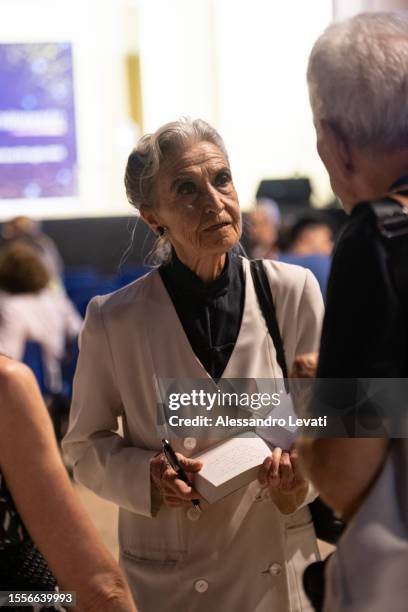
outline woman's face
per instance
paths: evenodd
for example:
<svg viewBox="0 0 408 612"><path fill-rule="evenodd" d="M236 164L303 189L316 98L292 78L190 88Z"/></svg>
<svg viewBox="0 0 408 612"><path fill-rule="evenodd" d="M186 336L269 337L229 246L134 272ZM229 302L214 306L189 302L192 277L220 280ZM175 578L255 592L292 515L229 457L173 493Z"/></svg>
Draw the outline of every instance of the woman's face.
<svg viewBox="0 0 408 612"><path fill-rule="evenodd" d="M180 258L185 260L206 255L223 254L238 242L240 235L240 212L238 198L233 184L229 165L222 152L216 145L203 141L188 147L179 155L164 163L156 178L154 193L154 208L150 215L146 214L146 219L152 227L163 226L167 229L167 235Z"/></svg>

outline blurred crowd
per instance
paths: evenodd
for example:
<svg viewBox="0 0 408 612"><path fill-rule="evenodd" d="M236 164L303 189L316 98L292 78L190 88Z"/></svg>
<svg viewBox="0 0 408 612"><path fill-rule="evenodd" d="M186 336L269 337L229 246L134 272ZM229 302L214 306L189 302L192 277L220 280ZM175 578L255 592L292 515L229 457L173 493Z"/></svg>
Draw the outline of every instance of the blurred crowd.
<svg viewBox="0 0 408 612"><path fill-rule="evenodd" d="M325 297L335 236L339 232L343 217L336 214L332 215L330 211L339 212L335 209L310 209L299 214L292 214L289 218L282 213L278 204L273 200L263 198L256 201L248 212L243 213L243 233L242 242L245 250L249 257L255 259L275 259L283 262L302 266L311 270L318 280L323 297Z"/></svg>

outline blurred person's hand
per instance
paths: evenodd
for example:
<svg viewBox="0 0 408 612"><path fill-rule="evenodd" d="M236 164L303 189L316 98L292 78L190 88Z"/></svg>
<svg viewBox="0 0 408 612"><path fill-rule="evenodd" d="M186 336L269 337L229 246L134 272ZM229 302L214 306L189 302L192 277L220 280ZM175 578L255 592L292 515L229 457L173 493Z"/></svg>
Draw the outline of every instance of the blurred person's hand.
<svg viewBox="0 0 408 612"><path fill-rule="evenodd" d="M173 508L191 504L192 500L201 498L200 494L193 488L180 479L173 468L169 466L164 453L161 453L151 460L151 479L153 484L160 493L166 506ZM202 467L202 462L194 459L190 459L179 453L176 453L178 459L188 478L191 482L195 473L200 471Z"/></svg>
<svg viewBox="0 0 408 612"><path fill-rule="evenodd" d="M301 504L305 499L308 489L308 480L306 479L299 463L297 448L293 448L289 451L284 451L280 448L276 447L270 456L266 457L258 473L258 481L264 487L268 487L273 501L280 511L284 514L288 514L294 512Z"/></svg>
<svg viewBox="0 0 408 612"><path fill-rule="evenodd" d="M296 444L300 456L302 468L318 491L322 500L340 516L346 522L350 520L362 503L385 463L389 449L390 440L386 438L312 438L301 437Z"/></svg>
<svg viewBox="0 0 408 612"><path fill-rule="evenodd" d="M290 375L291 378L315 378L317 369L319 355L316 351L315 353L307 353L296 356L294 361Z"/></svg>
<svg viewBox="0 0 408 612"><path fill-rule="evenodd" d="M289 377L292 379L290 383L290 389L294 408L297 415L303 417L308 416L309 405L312 397L314 382L316 376L319 354L316 352L301 354L296 356Z"/></svg>

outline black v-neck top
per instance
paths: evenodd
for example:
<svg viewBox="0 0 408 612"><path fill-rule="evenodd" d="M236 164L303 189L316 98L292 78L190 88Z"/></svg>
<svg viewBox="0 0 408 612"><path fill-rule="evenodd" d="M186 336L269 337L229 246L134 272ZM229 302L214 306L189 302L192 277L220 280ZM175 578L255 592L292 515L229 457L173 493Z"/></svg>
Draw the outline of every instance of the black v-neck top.
<svg viewBox="0 0 408 612"><path fill-rule="evenodd" d="M227 253L225 266L219 277L213 281L208 283L203 282L199 277L180 261L173 249L171 261L159 268L159 273L174 306L187 337L193 350L205 369L213 379L218 380L223 374L233 350L240 328L244 305L245 285L242 262L239 256L231 252Z"/></svg>

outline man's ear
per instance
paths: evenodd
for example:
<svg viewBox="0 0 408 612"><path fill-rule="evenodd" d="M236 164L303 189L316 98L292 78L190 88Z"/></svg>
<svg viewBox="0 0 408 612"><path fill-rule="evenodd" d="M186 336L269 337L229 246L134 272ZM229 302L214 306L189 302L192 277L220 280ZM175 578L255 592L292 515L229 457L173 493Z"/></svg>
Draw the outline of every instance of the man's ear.
<svg viewBox="0 0 408 612"><path fill-rule="evenodd" d="M352 150L346 136L338 129L336 125L331 122L323 120L319 122L317 130L317 146L319 154L324 164L327 165L328 157L335 163L341 174L345 177L353 173L355 169Z"/></svg>
<svg viewBox="0 0 408 612"><path fill-rule="evenodd" d="M141 209L140 214L143 219L148 225L153 232L157 235L159 233L157 228L161 225L155 213L151 210L142 210Z"/></svg>

